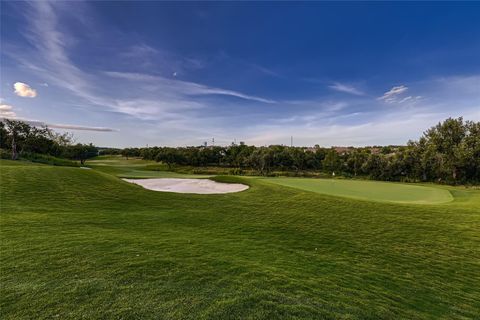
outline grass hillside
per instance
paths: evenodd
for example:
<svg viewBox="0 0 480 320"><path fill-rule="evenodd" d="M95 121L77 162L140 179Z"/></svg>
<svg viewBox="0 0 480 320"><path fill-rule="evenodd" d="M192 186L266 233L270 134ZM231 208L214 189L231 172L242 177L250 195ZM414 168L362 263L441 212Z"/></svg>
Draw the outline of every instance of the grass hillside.
<svg viewBox="0 0 480 320"><path fill-rule="evenodd" d="M0 319L296 319L472 319L478 317L480 306L480 191L446 187L455 199L449 203L433 205L396 204L337 197L279 185L256 178L222 177L221 181L247 182L252 188L244 192L220 195L187 195L149 191L123 181L116 176L122 168L98 164L91 170L0 161L0 250L1 256Z"/></svg>

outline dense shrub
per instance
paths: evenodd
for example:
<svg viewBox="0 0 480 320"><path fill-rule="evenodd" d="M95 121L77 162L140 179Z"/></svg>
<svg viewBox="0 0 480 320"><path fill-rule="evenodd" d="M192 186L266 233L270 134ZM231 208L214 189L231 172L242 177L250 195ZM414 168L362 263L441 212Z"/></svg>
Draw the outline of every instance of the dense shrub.
<svg viewBox="0 0 480 320"><path fill-rule="evenodd" d="M0 148L0 159L11 159L11 152L2 148Z"/></svg>
<svg viewBox="0 0 480 320"><path fill-rule="evenodd" d="M32 161L32 162L45 164L57 166L71 166L75 167L79 165L76 162L69 160L48 155L42 154L25 152L21 154L21 159Z"/></svg>

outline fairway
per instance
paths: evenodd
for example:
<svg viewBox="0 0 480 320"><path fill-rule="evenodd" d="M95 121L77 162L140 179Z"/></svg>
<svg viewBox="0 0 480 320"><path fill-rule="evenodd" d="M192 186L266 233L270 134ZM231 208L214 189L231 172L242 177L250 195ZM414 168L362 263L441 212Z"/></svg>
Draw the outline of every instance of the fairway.
<svg viewBox="0 0 480 320"><path fill-rule="evenodd" d="M80 318L143 319L347 319L473 319L480 309L480 241L480 191L446 187L454 196L454 201L436 206L395 204L334 197L280 185L271 181L304 181L308 180L217 177L217 181L250 184L250 189L244 192L218 195L181 194L151 191L124 181L106 171L118 172L116 167L104 171L0 161L1 167L0 237L1 259L0 318L5 319L76 319Z"/></svg>
<svg viewBox="0 0 480 320"><path fill-rule="evenodd" d="M265 180L271 183L329 195L376 201L383 201L399 203L436 204L449 202L453 200L451 193L447 190L434 187L419 186L407 184L369 181L331 179L286 178L269 178Z"/></svg>

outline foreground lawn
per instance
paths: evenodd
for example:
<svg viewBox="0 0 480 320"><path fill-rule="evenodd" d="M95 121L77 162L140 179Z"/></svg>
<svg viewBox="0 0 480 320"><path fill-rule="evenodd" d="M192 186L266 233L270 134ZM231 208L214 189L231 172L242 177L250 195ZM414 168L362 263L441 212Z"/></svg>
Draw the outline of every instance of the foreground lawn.
<svg viewBox="0 0 480 320"><path fill-rule="evenodd" d="M472 319L478 317L480 308L480 191L443 187L455 197L453 201L439 205L397 204L341 198L275 184L262 179L225 177L221 180L249 183L252 188L242 193L219 195L187 195L149 191L104 172L74 168L11 164L5 160L0 166L0 232L1 258L0 319L258 319L299 318L332 319Z"/></svg>

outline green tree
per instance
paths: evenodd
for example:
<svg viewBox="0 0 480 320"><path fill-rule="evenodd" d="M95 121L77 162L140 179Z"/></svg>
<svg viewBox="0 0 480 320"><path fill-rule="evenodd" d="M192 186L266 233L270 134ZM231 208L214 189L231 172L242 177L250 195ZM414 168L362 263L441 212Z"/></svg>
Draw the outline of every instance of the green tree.
<svg viewBox="0 0 480 320"><path fill-rule="evenodd" d="M3 121L0 121L0 149L5 149L9 148L8 141L8 132Z"/></svg>
<svg viewBox="0 0 480 320"><path fill-rule="evenodd" d="M346 163L346 167L347 167L349 172L356 176L360 173L363 165L366 161L368 159L368 155L364 150L360 149L355 149L354 151L347 155Z"/></svg>
<svg viewBox="0 0 480 320"><path fill-rule="evenodd" d="M326 152L325 157L322 163L323 168L329 172L333 172L338 171L341 169L342 165L340 157L334 148L330 149Z"/></svg>
<svg viewBox="0 0 480 320"><path fill-rule="evenodd" d="M450 177L444 176L447 172L453 181L456 181L461 169L461 145L467 134L467 129L463 122L463 118L461 117L457 119L449 118L442 123L440 123L426 131L424 134L426 148L429 159L427 160L432 167L433 171L437 172L437 176L448 179Z"/></svg>
<svg viewBox="0 0 480 320"><path fill-rule="evenodd" d="M65 152L65 156L70 159L80 161L81 165L84 165L86 160L90 158L92 158L98 155L98 149L94 146L91 144L81 144L80 143L66 147Z"/></svg>
<svg viewBox="0 0 480 320"><path fill-rule="evenodd" d="M31 129L31 126L24 122L15 120L5 119L5 126L9 136L11 148L12 156L11 155L12 160L17 160L19 152L18 153L18 148L22 148L24 146L24 142L29 133Z"/></svg>

